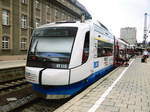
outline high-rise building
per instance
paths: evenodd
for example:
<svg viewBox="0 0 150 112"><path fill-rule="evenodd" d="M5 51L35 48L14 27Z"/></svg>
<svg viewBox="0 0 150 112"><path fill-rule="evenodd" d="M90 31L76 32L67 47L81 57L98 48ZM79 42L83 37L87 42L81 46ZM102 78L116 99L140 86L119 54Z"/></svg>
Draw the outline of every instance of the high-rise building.
<svg viewBox="0 0 150 112"><path fill-rule="evenodd" d="M1 57L12 55L14 56L21 55L26 55L30 40L31 34L34 28L46 23L58 21L74 20L78 20L80 19L82 14L84 13L86 17L86 18L91 17L90 15L82 4L81 4L76 0L0 0L0 57L1 55L0 60L2 60Z"/></svg>
<svg viewBox="0 0 150 112"><path fill-rule="evenodd" d="M136 45L137 42L136 37L136 32L137 32L135 27L124 27L126 28L121 28L120 33L120 38L128 42L129 43L131 44L129 45Z"/></svg>

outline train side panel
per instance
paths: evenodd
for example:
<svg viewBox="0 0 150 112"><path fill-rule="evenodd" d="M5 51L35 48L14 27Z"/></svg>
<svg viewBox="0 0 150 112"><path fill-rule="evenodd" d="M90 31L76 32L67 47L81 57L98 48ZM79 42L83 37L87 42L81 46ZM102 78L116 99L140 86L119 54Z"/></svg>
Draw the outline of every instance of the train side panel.
<svg viewBox="0 0 150 112"><path fill-rule="evenodd" d="M94 63L93 61L94 72L102 72L101 74L103 75L103 71L104 73L106 70L106 72L110 70L113 66L113 58L114 58L113 54L114 38L108 31L96 26L95 24L94 27L95 25L94 30L94 48L95 46L94 51ZM101 44L104 46L99 45Z"/></svg>
<svg viewBox="0 0 150 112"><path fill-rule="evenodd" d="M83 80L90 76L93 72L93 68L92 65L93 61L91 60L93 60L92 53L92 47L93 41L92 36L93 38L92 32L93 34L92 28L89 24L88 26L80 28L78 33L78 37L76 39L73 50L72 55L70 67L71 68L70 77L70 84L72 84ZM89 48L87 48L88 56L86 62L83 62L84 49L84 45L85 43L87 37L89 39L89 43L88 43ZM89 33L88 37L87 35L86 37L87 33ZM77 65L77 61L79 62ZM80 66L77 66L78 65Z"/></svg>
<svg viewBox="0 0 150 112"><path fill-rule="evenodd" d="M78 30L76 38L73 47L74 45L72 52L71 58L69 66L70 69L76 67L81 66L82 62L83 48L84 44L85 36L88 31L90 31L90 26L88 25L84 27L79 27Z"/></svg>

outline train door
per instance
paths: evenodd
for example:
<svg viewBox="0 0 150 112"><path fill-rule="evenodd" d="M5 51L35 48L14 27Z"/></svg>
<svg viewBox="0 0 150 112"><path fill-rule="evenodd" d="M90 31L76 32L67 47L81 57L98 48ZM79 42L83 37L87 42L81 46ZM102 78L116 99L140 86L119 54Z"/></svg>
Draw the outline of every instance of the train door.
<svg viewBox="0 0 150 112"><path fill-rule="evenodd" d="M119 57L120 53L120 50L119 43L117 39L114 39L114 66L119 66L120 64L120 55Z"/></svg>
<svg viewBox="0 0 150 112"><path fill-rule="evenodd" d="M113 60L113 64L115 67L117 63L116 59L118 56L118 42L114 36L114 46L113 53L114 57Z"/></svg>
<svg viewBox="0 0 150 112"><path fill-rule="evenodd" d="M76 38L76 40L73 51L74 55L75 54L79 54L75 56L75 55L72 56L72 63L76 63L76 61L81 61L80 65L79 65L75 67L69 69L71 69L70 74L70 80L69 84L71 84L77 82L78 82L85 79L92 74L92 57L90 53L91 53L90 39L91 33L90 35L91 31L88 29L83 29L81 34L78 38L77 36L78 40ZM80 56L78 55L81 54ZM79 44L80 42L80 46Z"/></svg>
<svg viewBox="0 0 150 112"><path fill-rule="evenodd" d="M90 38L90 31L87 31L85 37L83 50L82 57L82 64L86 63L87 59L88 61L89 54L90 40L89 36Z"/></svg>

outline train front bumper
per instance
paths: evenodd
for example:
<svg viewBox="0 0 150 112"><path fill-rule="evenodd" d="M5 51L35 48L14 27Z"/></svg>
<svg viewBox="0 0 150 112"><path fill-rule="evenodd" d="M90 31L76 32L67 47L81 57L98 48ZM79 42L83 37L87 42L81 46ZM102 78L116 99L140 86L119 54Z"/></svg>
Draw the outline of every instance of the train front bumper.
<svg viewBox="0 0 150 112"><path fill-rule="evenodd" d="M68 85L69 83L69 70L65 69L51 69L47 68L47 69L40 68L30 67L26 67L25 74L25 78L26 78L28 82L30 82L34 84L46 85L55 86L55 85L57 86Z"/></svg>

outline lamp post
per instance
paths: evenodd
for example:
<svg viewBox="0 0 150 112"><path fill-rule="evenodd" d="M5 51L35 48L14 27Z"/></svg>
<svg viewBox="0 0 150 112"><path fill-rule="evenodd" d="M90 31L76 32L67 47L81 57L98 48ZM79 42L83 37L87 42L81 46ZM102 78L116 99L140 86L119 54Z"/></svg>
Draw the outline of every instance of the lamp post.
<svg viewBox="0 0 150 112"><path fill-rule="evenodd" d="M143 45L144 43L144 47L146 47L146 43L147 35L147 13L145 13L144 16L144 34L143 39L144 37Z"/></svg>
<svg viewBox="0 0 150 112"><path fill-rule="evenodd" d="M146 49L147 45L147 42L148 44L147 39L150 35L150 23L148 26L147 23L147 19L148 21L147 17L150 16L148 13L145 13L144 16L144 33L143 40L144 38L143 45Z"/></svg>

